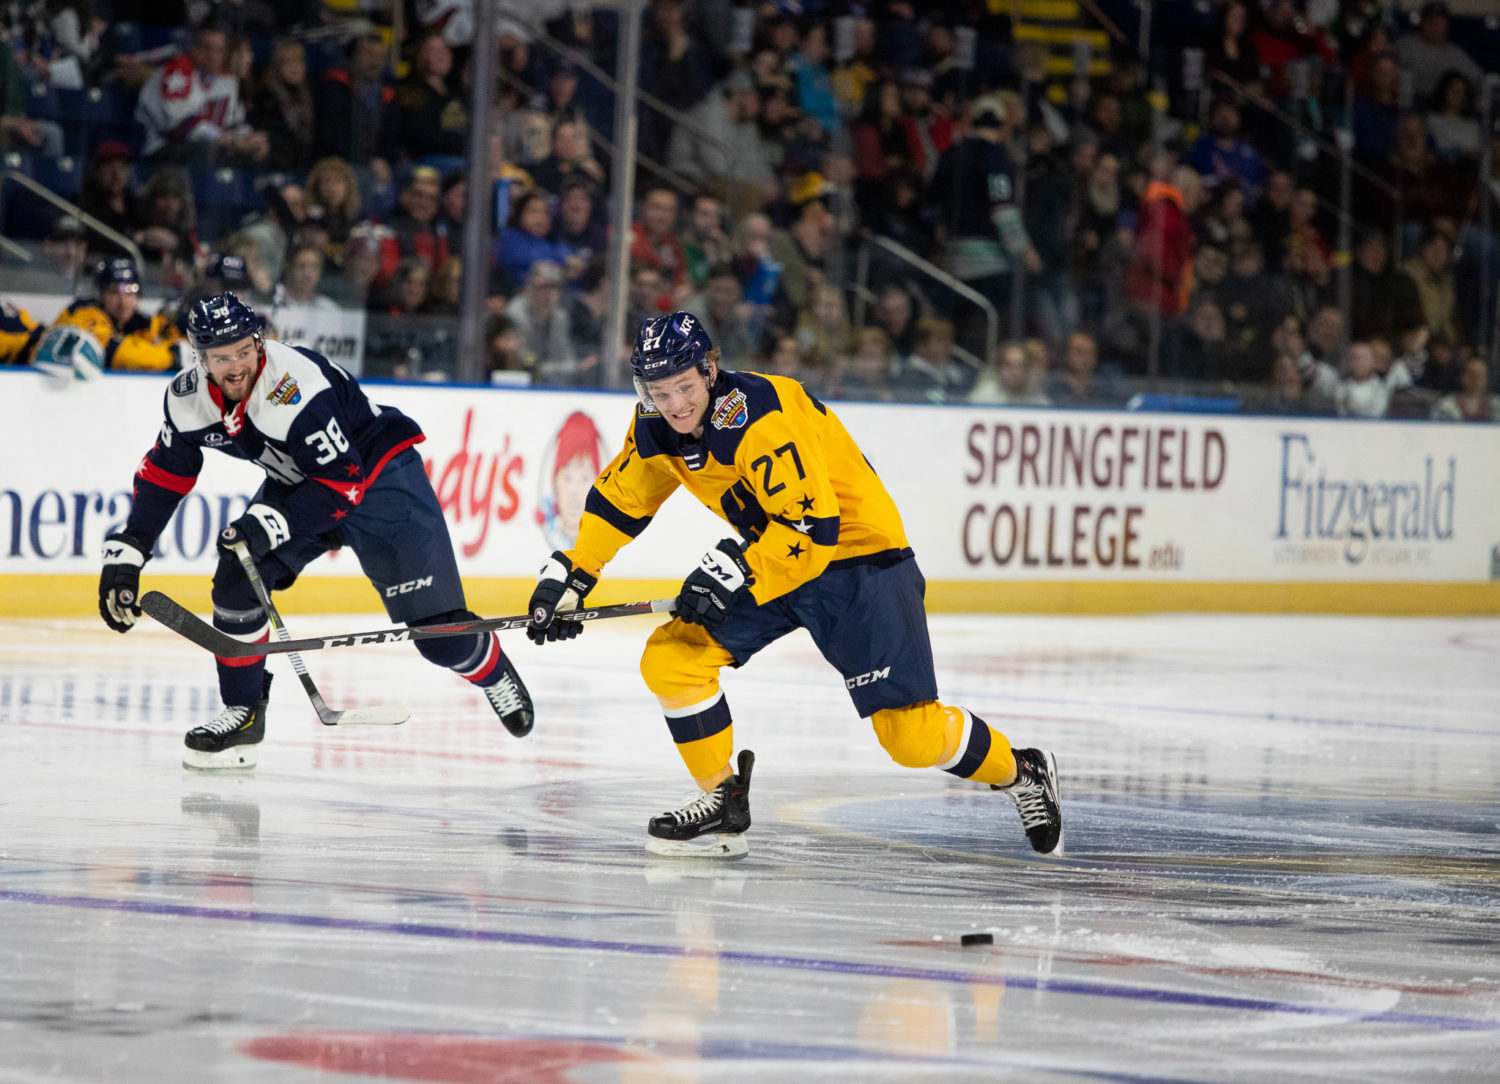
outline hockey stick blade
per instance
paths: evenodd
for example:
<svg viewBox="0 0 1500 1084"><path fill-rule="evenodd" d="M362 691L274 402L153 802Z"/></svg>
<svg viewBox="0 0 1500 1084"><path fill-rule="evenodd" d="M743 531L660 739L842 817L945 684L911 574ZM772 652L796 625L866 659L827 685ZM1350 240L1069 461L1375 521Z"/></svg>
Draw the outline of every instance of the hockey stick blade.
<svg viewBox="0 0 1500 1084"><path fill-rule="evenodd" d="M249 658L277 654L370 644L411 641L473 633L524 629L530 622L529 615L477 619L465 622L394 628L342 635L275 642L249 643L237 640L218 630L160 592L150 591L140 598L140 607L158 622L220 658ZM655 613L671 613L675 611L676 598L602 606L563 613L558 616L569 620L588 621Z"/></svg>
<svg viewBox="0 0 1500 1084"><path fill-rule="evenodd" d="M409 710L399 705L387 705L339 710L325 709L327 713L319 712L320 720L327 726L352 725L399 725L408 721L410 717Z"/></svg>
<svg viewBox="0 0 1500 1084"><path fill-rule="evenodd" d="M406 721L410 716L406 709L399 705L383 705L345 711L329 708L306 667L299 652L289 650L286 655L318 716L321 723L326 726L360 723L382 725L397 725ZM292 638L272 600L246 543L242 540L234 540L230 545L267 617L269 625L275 630L278 643L289 643Z"/></svg>

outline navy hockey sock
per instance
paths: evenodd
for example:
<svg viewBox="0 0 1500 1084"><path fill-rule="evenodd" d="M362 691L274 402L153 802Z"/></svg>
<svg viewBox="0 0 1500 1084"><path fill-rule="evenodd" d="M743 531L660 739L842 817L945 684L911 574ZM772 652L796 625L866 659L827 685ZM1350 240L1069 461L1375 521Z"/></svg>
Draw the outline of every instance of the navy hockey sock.
<svg viewBox="0 0 1500 1084"><path fill-rule="evenodd" d="M505 673L504 659L497 634L490 632L465 636L457 636L417 640L414 645L423 657L434 664L454 671L479 687L488 687L500 681ZM438 615L412 624L434 624L449 620L471 620L476 616L466 611Z"/></svg>
<svg viewBox="0 0 1500 1084"><path fill-rule="evenodd" d="M482 688L494 685L502 680L506 674L505 658L496 633L491 632L480 636L476 651L462 664L451 667L465 679Z"/></svg>
<svg viewBox="0 0 1500 1084"><path fill-rule="evenodd" d="M221 702L230 706L247 706L255 704L261 697L265 662L265 657L227 659L216 657ZM269 628L264 612L260 609L236 611L224 609L216 605L214 609L213 624L215 628L243 641L261 643L269 640Z"/></svg>

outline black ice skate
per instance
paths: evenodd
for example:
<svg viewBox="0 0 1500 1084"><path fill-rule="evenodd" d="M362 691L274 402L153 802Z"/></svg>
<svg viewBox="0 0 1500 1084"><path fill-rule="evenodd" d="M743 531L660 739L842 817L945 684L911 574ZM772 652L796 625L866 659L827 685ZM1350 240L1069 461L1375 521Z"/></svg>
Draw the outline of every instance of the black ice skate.
<svg viewBox="0 0 1500 1084"><path fill-rule="evenodd" d="M205 771L254 768L258 760L258 746L264 737L266 712L272 676L268 671L263 678L262 697L252 706L226 706L211 721L188 732L185 737L184 767Z"/></svg>
<svg viewBox="0 0 1500 1084"><path fill-rule="evenodd" d="M483 688L483 692L503 724L510 733L518 738L526 736L532 730L534 722L533 704L527 690L507 657L503 659L504 675L498 683Z"/></svg>
<svg viewBox="0 0 1500 1084"><path fill-rule="evenodd" d="M1061 853L1063 841L1063 828L1055 758L1050 752L1029 748L1014 750L1017 778L1012 784L1004 786L992 785L992 789L1002 791L1010 797L1019 812L1028 840L1035 851L1044 854Z"/></svg>
<svg viewBox="0 0 1500 1084"><path fill-rule="evenodd" d="M672 857L739 857L749 852L744 834L751 824L748 792L755 754L748 750L741 750L738 760L738 773L721 782L713 791L699 794L680 807L652 818L649 823L646 850L653 855Z"/></svg>

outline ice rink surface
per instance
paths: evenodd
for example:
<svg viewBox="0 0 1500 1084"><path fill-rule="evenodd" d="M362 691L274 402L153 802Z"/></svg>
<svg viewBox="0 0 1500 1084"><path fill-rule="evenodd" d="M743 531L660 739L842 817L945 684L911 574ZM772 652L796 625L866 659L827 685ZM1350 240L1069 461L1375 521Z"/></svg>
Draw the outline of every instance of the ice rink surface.
<svg viewBox="0 0 1500 1084"><path fill-rule="evenodd" d="M679 803L691 785L635 668L649 620L601 622L575 642L538 648L512 634L506 641L538 705L535 734L511 739L478 694L400 645L310 653L306 661L334 708L401 700L414 717L402 728L322 728L283 660L258 769L214 777L180 768L181 734L217 710L211 658L146 619L126 638L93 621L8 620L0 635L0 1082L611 1081L1500 1081L1500 621L1165 616L1139 618L933 618L941 691L1024 744L1053 748L1062 774L1067 854L1034 857L1005 796L890 763L832 672L800 633L725 678L739 745L757 751L749 857L737 862L648 859L642 848L647 817ZM368 615L289 618L294 636L384 627ZM960 946L972 931L992 932L993 946Z"/></svg>

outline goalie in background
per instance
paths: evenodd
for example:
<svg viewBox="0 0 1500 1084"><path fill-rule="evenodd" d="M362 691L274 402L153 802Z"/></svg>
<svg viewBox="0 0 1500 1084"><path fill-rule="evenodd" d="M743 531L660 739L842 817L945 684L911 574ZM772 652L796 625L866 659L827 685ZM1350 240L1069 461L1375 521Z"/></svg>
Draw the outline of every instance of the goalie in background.
<svg viewBox="0 0 1500 1084"><path fill-rule="evenodd" d="M308 563L329 550L351 547L393 621L416 625L471 620L444 516L414 446L426 438L417 424L393 407L372 405L350 374L309 349L262 341L262 319L230 292L193 303L185 327L198 363L178 374L164 393L165 416L158 439L135 472L132 509L122 530L106 537L99 588L101 617L114 630L127 633L139 615L139 572L182 497L195 485L206 447L252 462L268 475L244 514L219 536L220 559L211 590L214 628L241 640L258 644L269 639L268 618L230 545L244 540L268 588L286 589ZM185 736L184 766L201 769L253 768L263 734L270 681L263 656L216 660L223 711ZM413 646L432 663L456 672L481 690L507 729L520 738L533 724L532 701L493 632L416 641Z"/></svg>
<svg viewBox="0 0 1500 1084"><path fill-rule="evenodd" d="M642 323L631 361L640 400L622 449L599 475L588 495L576 547L552 554L538 575L528 634L537 644L577 636L583 624L565 619L596 584L604 565L642 530L679 484L732 525L740 536L712 547L684 580L673 619L650 635L640 668L663 709L668 728L701 793L649 821L647 850L654 854L732 856L746 853L752 752L734 753L731 712L718 683L721 668L744 664L760 649L799 627L806 628L822 653L840 672L860 717L871 719L877 738L897 763L914 768L934 767L1005 792L1018 808L1028 840L1037 852L1052 853L1062 844L1062 821L1052 753L1018 748L971 711L939 702L923 599L926 590L893 500L839 419L793 379L722 370L719 354L694 314L678 312Z"/></svg>

